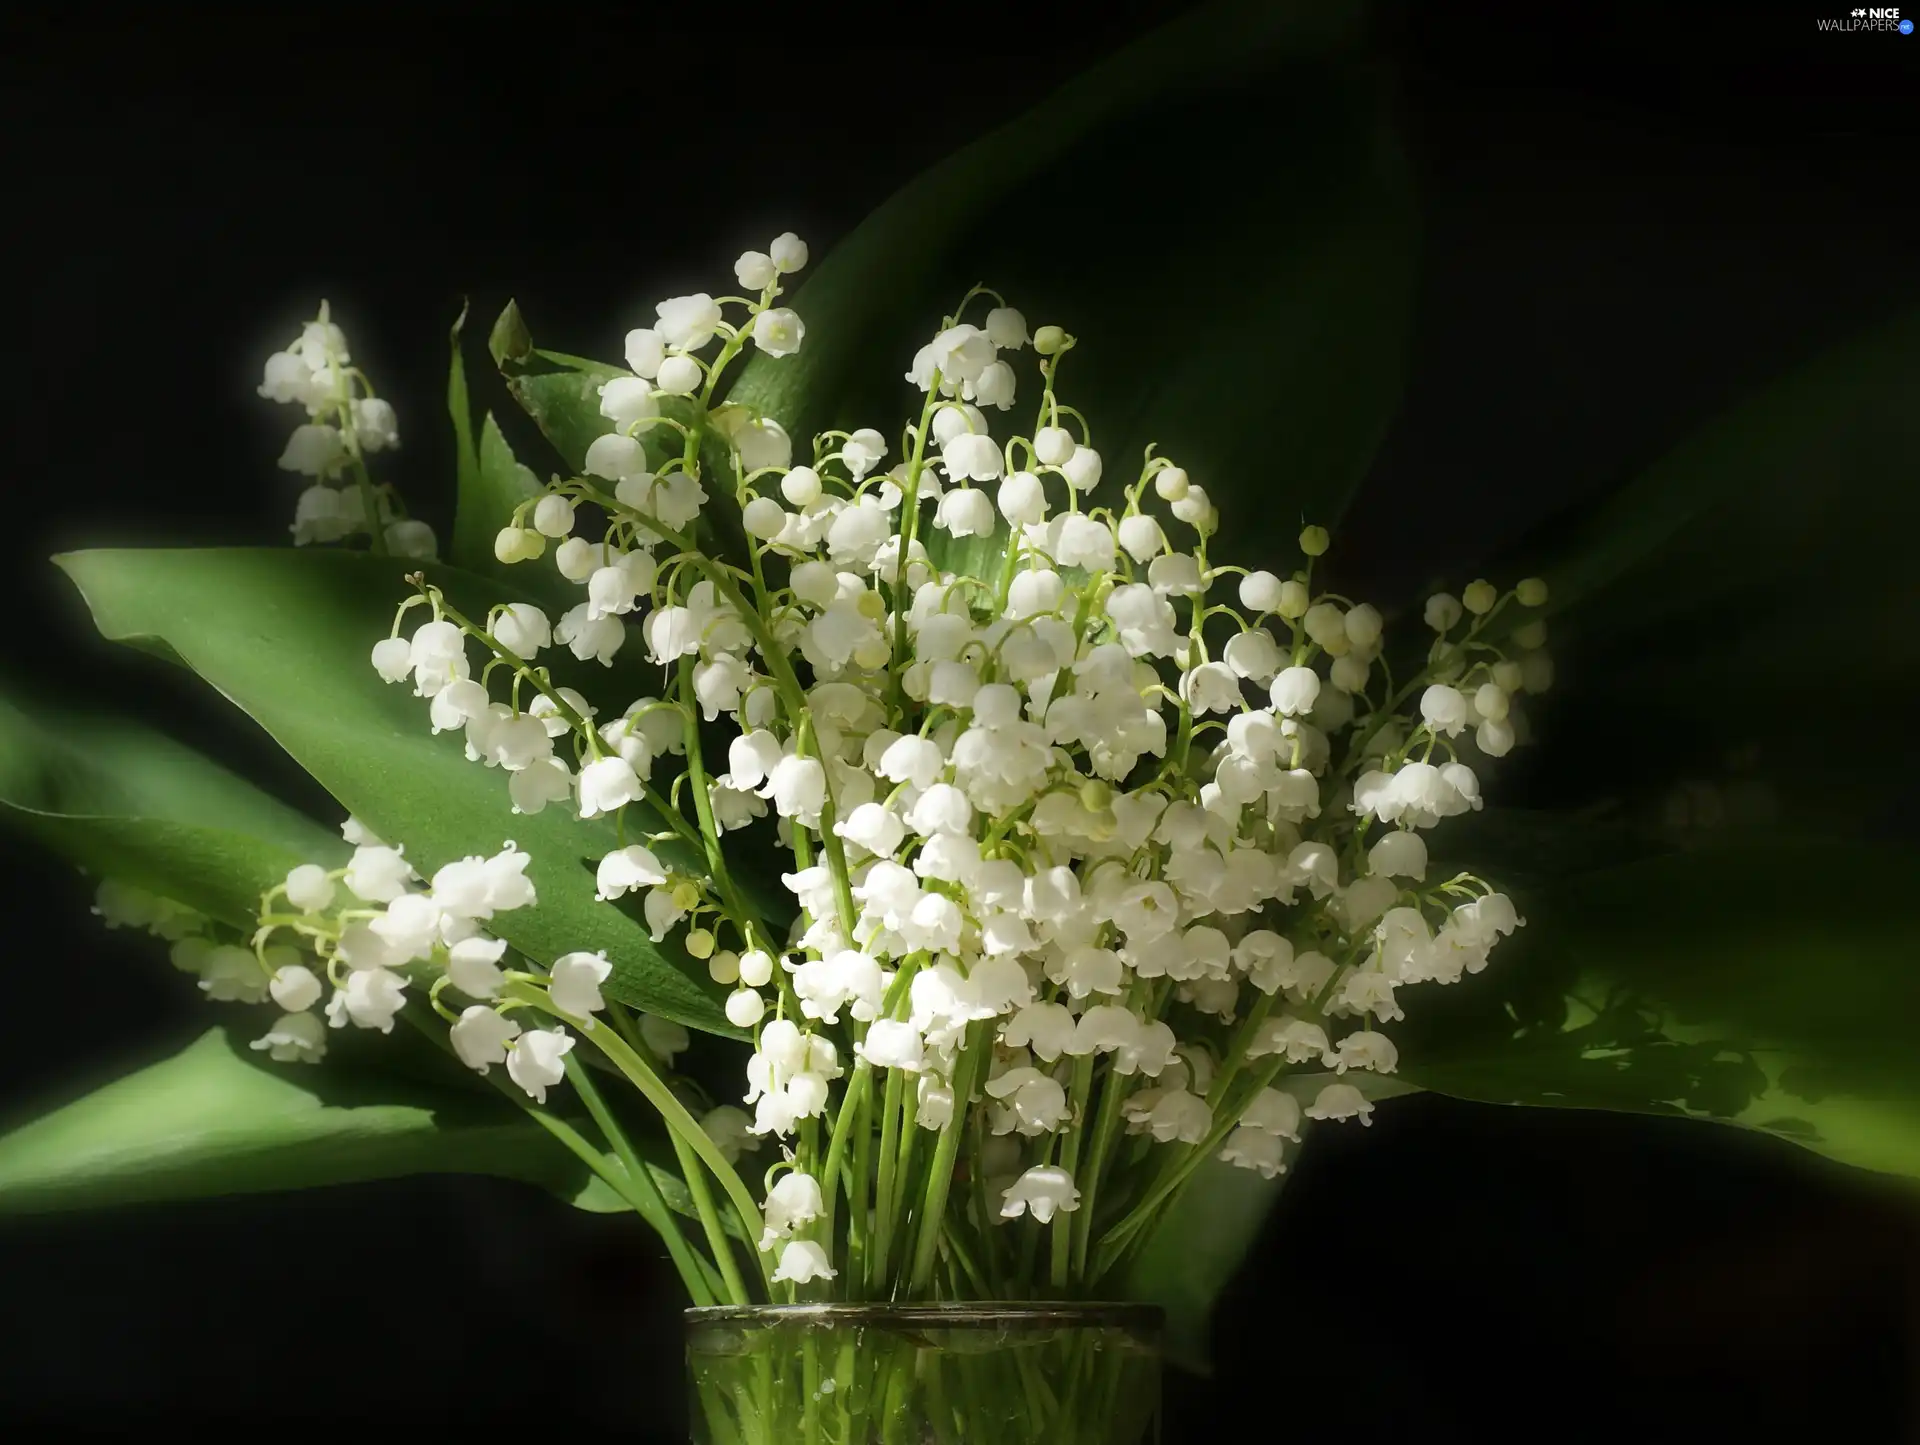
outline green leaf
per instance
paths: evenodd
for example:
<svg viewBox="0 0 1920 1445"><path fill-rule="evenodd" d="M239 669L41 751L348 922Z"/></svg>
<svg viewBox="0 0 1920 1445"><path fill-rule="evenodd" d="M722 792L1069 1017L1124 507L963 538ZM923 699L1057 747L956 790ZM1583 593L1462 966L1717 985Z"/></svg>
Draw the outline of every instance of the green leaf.
<svg viewBox="0 0 1920 1445"><path fill-rule="evenodd" d="M1920 519L1920 420L1909 400L1920 385L1920 309L1811 360L1711 419L1630 484L1570 509L1497 563L1489 575L1547 577L1557 681L1535 710L1552 751L1541 764L1550 780L1560 758L1569 794L1592 785L1582 760L1604 744L1611 778L1641 781L1657 796L1682 777L1752 792L1798 826L1845 827L1885 805L1878 758L1871 747L1805 748L1805 712L1779 703L1805 688L1810 665L1866 715L1899 715L1920 702L1920 577L1907 553ZM1659 727L1618 728L1619 698Z"/></svg>
<svg viewBox="0 0 1920 1445"><path fill-rule="evenodd" d="M542 491L537 477L519 464L491 411L485 416L476 448L460 338L466 310L453 330L448 402L456 435L458 495L454 533L449 555L454 564L485 577L503 577L507 570L493 555L497 532L509 524L516 506ZM513 343L514 328L507 321L518 323L518 313L510 306L495 326L489 341L490 350Z"/></svg>
<svg viewBox="0 0 1920 1445"><path fill-rule="evenodd" d="M612 430L611 422L600 414L599 389L609 380L630 374L623 369L563 353L533 349L523 320L513 303L496 324L496 333L512 319L509 329L525 339L526 347L520 356L499 361L511 395L541 431L572 476L582 473L586 454L593 441Z"/></svg>
<svg viewBox="0 0 1920 1445"><path fill-rule="evenodd" d="M1920 492L1911 484L1920 456L1920 419L1908 403L1920 381L1920 310L1913 310L1791 371L1704 424L1634 481L1563 520L1541 559L1553 591L1544 614L1574 612L1581 637L1628 636L1733 599L1782 604L1782 611L1801 611L1809 599L1787 584L1800 574L1847 575L1866 582L1907 572L1903 530L1920 518Z"/></svg>
<svg viewBox="0 0 1920 1445"><path fill-rule="evenodd" d="M532 340L516 302L510 299L491 329L488 342L489 352L497 367L504 367L509 363L523 362L532 355Z"/></svg>
<svg viewBox="0 0 1920 1445"><path fill-rule="evenodd" d="M1183 1368L1211 1374L1208 1326L1215 1300L1240 1267L1270 1213L1291 1171L1268 1181L1256 1173L1212 1159L1204 1163L1166 1211L1141 1252L1126 1271L1125 1297L1157 1303L1167 1312L1164 1344L1168 1357ZM1355 1072L1338 1081L1355 1084L1376 1101L1418 1091L1400 1079ZM1278 1078L1276 1086L1294 1095L1303 1106L1311 1104L1333 1075L1320 1073ZM1303 1141L1312 1127L1309 1121L1302 1129Z"/></svg>
<svg viewBox="0 0 1920 1445"><path fill-rule="evenodd" d="M481 518L469 514L469 499L480 488L480 463L474 437L472 414L461 343L468 308L465 304L450 333L450 361L447 404L455 438L456 458L457 505L452 554L457 558L477 554ZM485 555L491 558L492 538L485 538Z"/></svg>
<svg viewBox="0 0 1920 1445"><path fill-rule="evenodd" d="M251 929L262 892L303 861L338 862L346 854L342 838L182 745L137 723L44 708L36 717L0 696L0 813L13 825L97 877L111 877L175 900L235 927Z"/></svg>
<svg viewBox="0 0 1920 1445"><path fill-rule="evenodd" d="M103 634L115 640L158 639L194 671L251 715L348 810L389 841L402 842L422 875L475 852L492 852L510 838L529 854L539 905L499 917L498 934L543 963L573 950L604 950L615 968L607 992L627 1003L696 1028L734 1035L704 968L674 944L655 945L634 913L595 900L594 868L619 842L607 821L576 822L569 807L553 806L532 817L512 814L504 774L467 762L458 735L430 736L422 702L405 685L382 684L368 662L371 646L390 631L395 604L412 592L403 575L421 569L469 616L483 618L490 604L516 599L495 586L451 569L343 552L222 549L198 551L131 550L72 553L56 559L81 589ZM556 661L556 682L573 675Z"/></svg>
<svg viewBox="0 0 1920 1445"><path fill-rule="evenodd" d="M0 1213L30 1213L314 1187L426 1173L485 1173L536 1184L593 1211L625 1211L618 1194L503 1096L484 1089L426 1083L379 1071L379 1053L403 1047L403 1037L358 1039L336 1034L328 1058L318 1065L271 1064L231 1028L214 1028L171 1057L132 1073L0 1137ZM645 1160L672 1205L692 1209L679 1178Z"/></svg>
<svg viewBox="0 0 1920 1445"><path fill-rule="evenodd" d="M1909 1021L1920 1004L1920 977L1910 965L1920 945L1920 922L1905 903L1920 876L1920 854L1904 849L1780 836L1725 842L1562 877L1521 895L1527 926L1497 949L1486 972L1445 990L1423 989L1395 1034L1402 1044L1400 1077L1425 1089L1491 1102L1618 1110L1693 1117L1760 1129L1843 1161L1920 1177L1920 1076L1915 1073Z"/></svg>
<svg viewBox="0 0 1920 1445"><path fill-rule="evenodd" d="M796 438L830 427L891 426L907 394L898 373L972 282L992 284L1036 324L1059 322L1082 341L1062 367L1062 396L1087 413L1107 470L1106 497L1137 475L1146 443L1155 442L1209 489L1226 522L1215 550L1224 561L1289 562L1302 515L1331 522L1363 475L1398 399L1413 283L1414 216L1406 170L1388 130L1382 80L1358 54L1364 5L1285 6L1242 0L1199 8L1070 82L1036 109L923 174L879 208L809 275L792 302L809 327L805 347L788 359L753 356L728 398L779 419ZM1224 134L1253 163L1227 186L1197 192L1192 156L1217 149ZM1036 394L1029 353L1021 358L1025 406ZM992 565L977 542L968 565Z"/></svg>

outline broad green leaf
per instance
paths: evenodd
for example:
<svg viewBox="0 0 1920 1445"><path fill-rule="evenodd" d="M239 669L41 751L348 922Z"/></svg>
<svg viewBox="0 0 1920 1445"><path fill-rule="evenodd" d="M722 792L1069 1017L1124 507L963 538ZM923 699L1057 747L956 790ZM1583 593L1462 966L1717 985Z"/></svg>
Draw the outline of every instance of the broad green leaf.
<svg viewBox="0 0 1920 1445"><path fill-rule="evenodd" d="M1734 600L1776 608L1782 617L1805 612L1814 599L1793 585L1805 575L1844 575L1865 584L1908 579L1906 532L1920 516L1920 491L1912 483L1920 458L1920 421L1909 401L1920 382L1920 310L1914 310L1798 367L1705 423L1634 481L1568 517L1540 545L1552 592L1545 615L1569 613L1580 637L1625 637ZM1891 661L1904 669L1918 655L1910 649Z"/></svg>
<svg viewBox="0 0 1920 1445"><path fill-rule="evenodd" d="M0 697L0 813L9 823L97 877L111 877L175 900L235 927L251 928L261 893L302 861L342 862L346 848L338 834L301 815L210 760L137 723L43 708L33 715Z"/></svg>
<svg viewBox="0 0 1920 1445"><path fill-rule="evenodd" d="M1527 926L1496 950L1487 972L1448 989L1419 989L1401 1026L1401 1078L1426 1089L1486 1101L1682 1115L1761 1129L1849 1163L1920 1176L1920 1088L1909 1023L1920 1003L1920 924L1905 903L1920 875L1920 854L1907 850L1782 836L1697 847L1557 879L1520 894Z"/></svg>
<svg viewBox="0 0 1920 1445"><path fill-rule="evenodd" d="M1805 747L1807 712L1788 700L1824 686L1866 715L1897 716L1920 701L1920 577L1907 552L1920 520L1920 418L1909 401L1920 384L1920 311L1912 311L1796 369L1710 420L1629 485L1570 510L1494 565L1488 575L1546 575L1557 681L1535 708L1550 749L1538 765L1544 782L1575 796L1598 776L1665 789L1683 777L1750 792L1800 827L1844 827L1885 805L1880 765L1872 748ZM1619 727L1621 704L1656 726ZM1596 748L1605 748L1610 764L1598 774L1585 764Z"/></svg>
<svg viewBox="0 0 1920 1445"><path fill-rule="evenodd" d="M612 379L630 374L623 369L562 353L531 349L531 337L526 338L529 348L522 357L500 363L511 394L549 442L572 475L580 474L591 442L612 430L612 423L600 414L599 388ZM526 326L511 302L508 307L523 337ZM495 330L507 321L505 312Z"/></svg>
<svg viewBox="0 0 1920 1445"><path fill-rule="evenodd" d="M381 1053L403 1047L403 1037L360 1039L336 1034L330 1057L318 1065L275 1064L249 1048L243 1032L214 1027L179 1053L130 1074L0 1136L0 1213L30 1213L324 1186L423 1173L480 1173L531 1182L595 1212L626 1210L617 1193L504 1096L465 1084L449 1060L445 1087L383 1072ZM682 1183L642 1154L671 1205L691 1209Z"/></svg>
<svg viewBox="0 0 1920 1445"><path fill-rule="evenodd" d="M350 553L221 549L198 551L135 550L70 553L57 559L83 593L103 634L115 640L158 639L194 671L250 714L348 810L389 841L402 842L422 875L465 855L495 851L509 838L530 854L539 904L496 919L498 934L535 959L549 962L563 952L604 949L615 969L607 991L626 1003L700 1029L732 1034L704 968L673 944L655 945L635 912L595 901L594 868L619 842L607 821L579 822L563 804L528 817L511 813L504 774L467 762L458 735L430 736L424 705L406 685L384 685L369 665L369 648L391 630L394 606L411 592L403 577L419 564ZM474 618L512 595L452 568L424 568L453 604ZM556 681L574 677L556 661Z"/></svg>
<svg viewBox="0 0 1920 1445"><path fill-rule="evenodd" d="M1150 1239L1125 1273L1125 1296L1158 1304L1166 1311L1165 1349L1174 1362L1190 1370L1210 1373L1209 1319L1214 1303L1250 1251L1292 1170L1270 1179L1214 1159L1202 1165L1156 1226ZM1376 1102L1418 1091L1414 1086L1393 1077L1351 1073L1338 1081L1358 1085ZM1293 1094L1304 1108L1334 1076L1316 1072L1278 1079L1277 1086ZM1312 1125L1302 1127L1303 1142ZM1298 1149L1288 1151L1297 1162Z"/></svg>
<svg viewBox="0 0 1920 1445"><path fill-rule="evenodd" d="M1061 396L1087 413L1107 472L1106 499L1137 475L1145 446L1153 441L1209 489L1225 520L1215 551L1222 560L1286 561L1303 513L1331 522L1363 474L1398 398L1413 279L1414 218L1406 172L1386 124L1382 78L1357 57L1363 5L1285 6L1242 0L1199 8L1073 80L1035 109L928 171L881 206L807 276L792 302L809 327L805 346L792 358L753 357L729 398L779 419L797 439L829 427L878 426L891 436L910 394L898 376L971 283L994 285L1035 324L1058 322L1082 340L1062 367ZM1229 185L1197 192L1192 156L1217 150L1223 135L1254 162ZM1014 412L1024 426L1037 393L1030 351L1018 358L1024 393ZM945 561L990 567L993 550L977 542Z"/></svg>

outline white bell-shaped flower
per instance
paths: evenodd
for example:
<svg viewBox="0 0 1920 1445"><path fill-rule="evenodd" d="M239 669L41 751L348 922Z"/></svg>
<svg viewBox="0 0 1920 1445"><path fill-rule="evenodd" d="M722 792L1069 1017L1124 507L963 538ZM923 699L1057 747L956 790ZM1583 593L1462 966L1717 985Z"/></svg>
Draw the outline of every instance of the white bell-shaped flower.
<svg viewBox="0 0 1920 1445"><path fill-rule="evenodd" d="M1318 1120L1339 1121L1357 1118L1365 1125L1370 1125L1375 1106L1355 1087L1345 1084L1329 1084L1322 1088L1315 1100L1305 1111L1307 1117Z"/></svg>
<svg viewBox="0 0 1920 1445"><path fill-rule="evenodd" d="M1029 1168L1003 1193L1000 1214L1003 1219L1013 1219L1028 1213L1040 1224L1050 1223L1056 1213L1068 1213L1078 1208L1081 1196L1068 1170L1058 1166L1044 1165Z"/></svg>
<svg viewBox="0 0 1920 1445"><path fill-rule="evenodd" d="M555 961L549 972L548 989L555 1007L562 1012L583 1018L604 1008L600 987L611 974L612 966L603 952L576 951L563 955Z"/></svg>
<svg viewBox="0 0 1920 1445"><path fill-rule="evenodd" d="M814 1241L794 1240L786 1243L780 1253L777 1266L770 1278L775 1282L786 1282L804 1284L819 1280L831 1280L837 1277L824 1248Z"/></svg>
<svg viewBox="0 0 1920 1445"><path fill-rule="evenodd" d="M297 1011L283 1014L262 1036L252 1041L249 1046L253 1050L266 1052L274 1062L318 1063L323 1059L327 1049L326 1026L316 1014Z"/></svg>
<svg viewBox="0 0 1920 1445"><path fill-rule="evenodd" d="M637 801L644 796L644 791L632 767L621 757L602 757L582 768L577 783L580 817L589 818L616 811L626 804Z"/></svg>
<svg viewBox="0 0 1920 1445"><path fill-rule="evenodd" d="M449 1030L449 1041L462 1064L483 1074L487 1073L492 1065L508 1062L508 1044L520 1036L522 1026L485 1005L473 1005L466 1008Z"/></svg>
<svg viewBox="0 0 1920 1445"><path fill-rule="evenodd" d="M537 1103L545 1103L547 1090L562 1080L565 1073L564 1058L576 1041L562 1029L530 1030L518 1036L511 1045L506 1062L510 1078Z"/></svg>
<svg viewBox="0 0 1920 1445"><path fill-rule="evenodd" d="M768 1192L763 1213L765 1229L758 1246L764 1252L771 1251L775 1243L818 1219L825 1209L822 1190L814 1177L797 1169L783 1173Z"/></svg>

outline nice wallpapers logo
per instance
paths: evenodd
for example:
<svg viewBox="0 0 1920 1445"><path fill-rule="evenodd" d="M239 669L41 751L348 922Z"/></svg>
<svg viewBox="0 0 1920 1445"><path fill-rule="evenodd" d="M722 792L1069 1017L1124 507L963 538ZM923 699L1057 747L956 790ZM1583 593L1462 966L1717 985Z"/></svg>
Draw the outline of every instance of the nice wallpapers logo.
<svg viewBox="0 0 1920 1445"><path fill-rule="evenodd" d="M1844 17L1819 19L1816 23L1821 32L1887 32L1909 35L1913 33L1914 23L1911 19L1903 18L1898 7L1855 7Z"/></svg>

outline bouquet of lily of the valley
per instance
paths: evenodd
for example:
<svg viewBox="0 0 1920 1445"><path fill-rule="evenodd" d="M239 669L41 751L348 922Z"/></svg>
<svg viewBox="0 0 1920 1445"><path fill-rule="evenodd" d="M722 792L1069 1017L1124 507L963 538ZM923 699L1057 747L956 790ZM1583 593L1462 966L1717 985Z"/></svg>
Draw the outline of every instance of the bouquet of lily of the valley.
<svg viewBox="0 0 1920 1445"><path fill-rule="evenodd" d="M469 599L418 571L365 665L411 693L439 751L489 771L497 825L463 858L418 860L349 820L345 863L301 862L265 893L251 934L226 939L180 904L104 885L108 921L165 920L174 958L212 997L267 1006L254 1047L292 1065L322 1061L334 1030L418 1028L478 1075L503 1067L515 1101L554 1120L571 1088L592 1125L552 1133L661 1234L695 1304L1101 1299L1210 1159L1275 1178L1306 1120L1366 1121L1374 1106L1360 1080L1394 1073L1405 996L1478 973L1520 917L1487 880L1431 865L1423 831L1481 806L1480 768L1515 745L1520 695L1549 684L1536 622L1493 642L1509 613L1547 600L1541 581L1433 595L1411 646L1391 648L1378 610L1314 586L1327 532L1309 525L1289 576L1209 561L1222 518L1201 484L1151 446L1119 476L1069 397L1075 338L977 287L943 320L904 374L920 404L901 427L825 431L798 449L776 423L718 400L745 351L783 360L804 347L807 328L780 299L808 250L790 233L734 263L742 295L671 297L625 339L627 370L593 387L604 423L578 467L518 502L492 544L496 562L546 573L531 592L571 602ZM262 395L306 407L280 465L313 478L297 505L296 542L369 534L373 549L427 551L432 538L400 520L366 462L395 429L325 311L266 366ZM605 986L640 962L596 926L546 958L493 931L541 902L520 817L573 823L565 857L592 859L595 902L660 956L691 959L724 991L723 1025L742 1036L729 1093L710 1098L675 1071L701 1010L634 1009ZM692 1217L671 1210L607 1095L630 1087L662 1122Z"/></svg>
<svg viewBox="0 0 1920 1445"><path fill-rule="evenodd" d="M256 1045L297 1060L324 1056L328 1024L390 1031L404 1010L482 1075L498 1065L536 1106L571 1076L606 1135L587 1158L633 1157L591 1074L598 1062L660 1111L698 1213L693 1237L647 1199L695 1301L1011 1299L1098 1293L1209 1157L1274 1177L1303 1120L1365 1120L1373 1106L1354 1079L1395 1071L1403 990L1460 982L1520 923L1510 899L1471 873L1432 870L1422 831L1482 804L1476 769L1514 746L1520 693L1547 686L1548 658L1486 640L1509 610L1546 601L1543 582L1435 595L1396 672L1379 611L1313 587L1326 532L1308 526L1291 576L1209 563L1206 545L1223 521L1202 486L1153 449L1117 479L1066 394L1075 340L977 289L944 319L906 374L924 400L900 430L828 431L795 452L777 425L715 402L731 365L750 345L776 359L800 350L806 328L778 299L807 249L790 233L735 263L742 297L675 296L625 339L629 371L595 388L609 430L589 445L582 468L520 503L494 542L499 562L553 569L578 599L555 616L525 600L466 610L419 573L370 665L423 700L419 723L496 778L499 847L422 870L354 822L345 866L302 863L265 897L248 955L183 938L174 953L212 992L281 1008ZM673 1086L685 1031L602 993L623 959L603 947L529 959L487 932L496 915L540 905L512 820L553 809L579 821L601 907L641 921L649 941L703 963L743 1044L738 1096L712 1105ZM323 319L268 363L269 386L324 400L346 354L340 331ZM319 472L299 515L327 514L335 468L356 466L346 428L322 420L300 426L283 461ZM643 696L612 666L630 644L643 652ZM994 565L956 573L951 556L988 539ZM783 858L778 896L753 886L768 850ZM546 659L600 664L564 684ZM1025 401L1029 426L993 426ZM313 378L286 375L317 351Z"/></svg>
<svg viewBox="0 0 1920 1445"><path fill-rule="evenodd" d="M0 1207L51 1208L451 1170L520 1178L655 1230L687 1290L699 1427L714 1441L1129 1440L1152 1408L1156 1305L1176 1359L1203 1355L1207 1309L1314 1130L1365 1125L1382 1100L1422 1088L1500 1102L1680 1113L1746 1124L1869 1166L1913 1171L1911 1094L1874 1021L1900 1017L1907 856L1854 837L1881 784L1844 750L1815 754L1777 699L1817 642L1856 694L1901 707L1904 593L1870 550L1905 534L1901 509L1852 497L1845 565L1817 547L1833 495L1799 484L1811 463L1897 468L1913 451L1873 389L1916 369L1912 322L1887 327L1708 428L1653 473L1488 558L1355 597L1330 534L1391 414L1410 271L1405 185L1367 77L1344 67L1341 38L1231 3L1200 11L929 174L816 264L791 233L738 257L733 295L674 295L624 331L621 366L539 348L511 303L486 342L508 398L478 426L460 327L449 378L459 498L440 535L401 496L401 427L326 307L266 363L260 393L296 415L279 467L299 480L290 548L83 552L59 558L105 632L193 669L261 724L350 815L316 823L157 733L53 709L0 708L0 802L10 819L96 877L104 922L152 931L224 1018L178 1055L0 1138ZM1201 236L1139 221L1141 186L1182 176L1188 137L1221 133L1231 112L1298 171L1223 202ZM1182 86L1254 63L1288 67L1300 115L1229 91L1201 106ZM1801 604L1846 584L1858 628ZM1095 223L1135 240L1063 245Z"/></svg>

